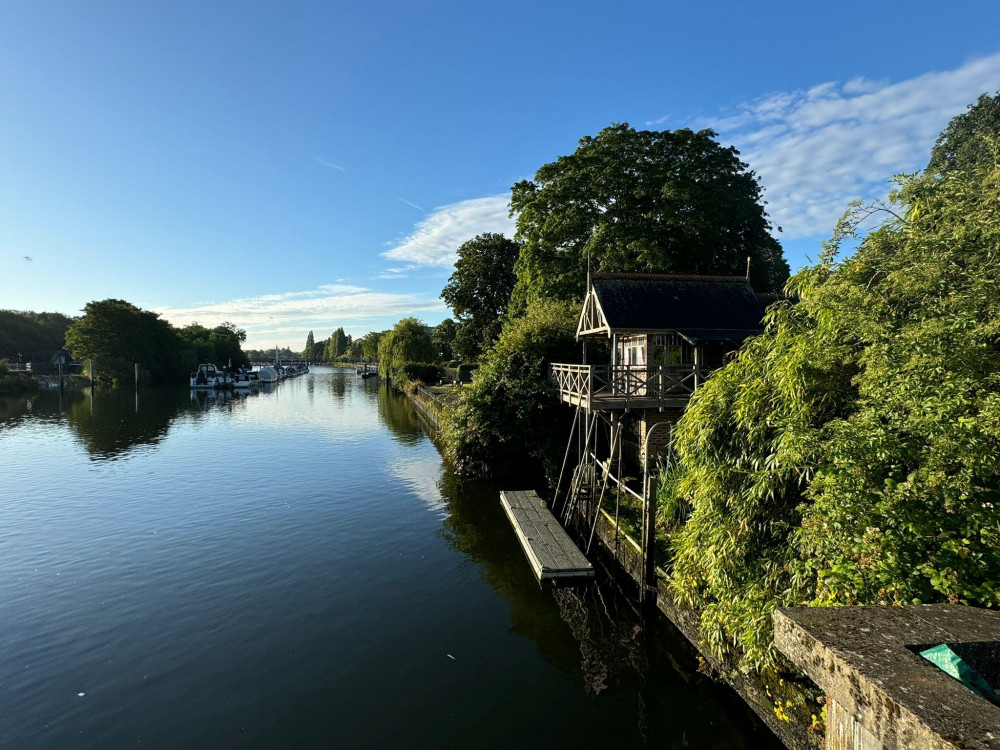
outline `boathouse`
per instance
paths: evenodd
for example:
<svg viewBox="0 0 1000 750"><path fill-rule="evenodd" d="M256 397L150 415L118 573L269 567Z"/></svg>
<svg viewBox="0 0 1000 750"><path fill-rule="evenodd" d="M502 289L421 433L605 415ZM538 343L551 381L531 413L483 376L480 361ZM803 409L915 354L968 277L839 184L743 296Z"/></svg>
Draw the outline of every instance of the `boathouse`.
<svg viewBox="0 0 1000 750"><path fill-rule="evenodd" d="M669 428L679 418L692 395L712 372L749 337L761 332L765 305L744 277L647 274L599 274L589 278L575 337L583 346L583 364L551 364L550 376L562 401L576 410L551 508L561 516L562 526L573 526L582 531L584 552L588 555L600 515L610 513L602 506L606 496L614 498L613 526L617 529L622 503L641 509L641 545L637 547L642 580L640 599L653 582L653 486L648 458L665 453L673 433ZM572 580L592 575L588 562L566 552L572 545L552 514L533 493L502 493L502 502L539 580Z"/></svg>
<svg viewBox="0 0 1000 750"><path fill-rule="evenodd" d="M576 411L552 505L564 524L582 531L584 552L588 554L601 515L612 524L618 541L619 516L630 506L641 514L641 541L636 547L635 566L642 582L639 598L656 588L652 547L656 467L650 468L650 457L668 455L673 426L698 388L749 337L762 332L765 304L744 277L648 274L599 274L589 278L575 337L583 344L583 364L552 364L550 374L561 400ZM613 508L604 508L605 497L613 498ZM616 540L615 558L624 550Z"/></svg>
<svg viewBox="0 0 1000 750"><path fill-rule="evenodd" d="M642 457L647 434L653 423L677 420L693 393L712 371L722 366L728 354L738 348L746 338L761 332L765 304L744 277L646 274L602 274L591 277L578 322L576 337L584 346L584 363L594 358L591 344L602 342L604 364L552 364L551 377L565 403L630 427L633 459Z"/></svg>

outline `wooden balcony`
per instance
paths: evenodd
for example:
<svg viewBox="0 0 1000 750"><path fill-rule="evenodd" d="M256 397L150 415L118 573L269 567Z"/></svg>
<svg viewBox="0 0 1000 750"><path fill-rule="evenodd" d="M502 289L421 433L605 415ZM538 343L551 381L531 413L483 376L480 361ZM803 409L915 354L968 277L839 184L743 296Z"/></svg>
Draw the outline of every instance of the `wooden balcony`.
<svg viewBox="0 0 1000 750"><path fill-rule="evenodd" d="M622 365L608 366L552 364L549 377L556 386L561 400L565 403L591 410L615 410L684 408L690 397L703 381L708 371L696 365L636 366Z"/></svg>

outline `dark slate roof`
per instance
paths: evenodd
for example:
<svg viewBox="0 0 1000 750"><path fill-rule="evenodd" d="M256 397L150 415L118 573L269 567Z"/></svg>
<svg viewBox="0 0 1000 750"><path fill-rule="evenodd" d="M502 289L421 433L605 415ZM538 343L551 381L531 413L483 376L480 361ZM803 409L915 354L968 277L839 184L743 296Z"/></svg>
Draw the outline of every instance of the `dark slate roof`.
<svg viewBox="0 0 1000 750"><path fill-rule="evenodd" d="M741 340L762 331L764 305L744 277L724 277L635 274L594 275L592 283L608 324L612 330L643 331L669 330L688 331L692 340Z"/></svg>
<svg viewBox="0 0 1000 750"><path fill-rule="evenodd" d="M758 327L754 329L691 329L681 328L675 329L683 338L693 343L742 341L749 337L761 333L762 328Z"/></svg>

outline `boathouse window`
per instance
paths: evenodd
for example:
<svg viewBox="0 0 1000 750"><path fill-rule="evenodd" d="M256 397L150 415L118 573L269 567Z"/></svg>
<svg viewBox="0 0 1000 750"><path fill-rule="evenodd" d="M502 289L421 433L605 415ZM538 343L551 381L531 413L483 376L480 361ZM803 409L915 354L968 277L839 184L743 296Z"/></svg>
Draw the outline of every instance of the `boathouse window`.
<svg viewBox="0 0 1000 750"><path fill-rule="evenodd" d="M690 364L694 364L694 349L691 344L685 341L676 333L669 334L652 334L648 337L650 353L649 364L653 366Z"/></svg>
<svg viewBox="0 0 1000 750"><path fill-rule="evenodd" d="M645 364L645 336L633 336L623 336L620 340L620 345L621 363L625 365L636 366Z"/></svg>

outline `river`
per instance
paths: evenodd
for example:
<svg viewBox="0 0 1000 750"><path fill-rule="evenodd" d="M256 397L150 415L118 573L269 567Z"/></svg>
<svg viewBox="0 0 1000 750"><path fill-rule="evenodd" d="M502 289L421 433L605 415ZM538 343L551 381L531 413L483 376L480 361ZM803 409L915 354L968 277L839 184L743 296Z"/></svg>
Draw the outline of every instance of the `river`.
<svg viewBox="0 0 1000 750"><path fill-rule="evenodd" d="M663 622L642 623L606 580L581 590L543 590L537 585L489 483L461 481L450 473L407 402L348 371L320 368L258 394L231 397L169 389L101 391L0 399L0 748L556 748L770 748L777 744L730 692L697 673L691 650Z"/></svg>

